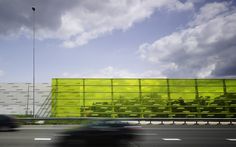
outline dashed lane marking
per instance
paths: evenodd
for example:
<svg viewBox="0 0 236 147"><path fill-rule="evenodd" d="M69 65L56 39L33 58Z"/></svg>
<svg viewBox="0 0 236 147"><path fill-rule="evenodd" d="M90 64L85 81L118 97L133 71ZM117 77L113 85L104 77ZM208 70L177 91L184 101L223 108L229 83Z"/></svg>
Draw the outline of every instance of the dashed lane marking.
<svg viewBox="0 0 236 147"><path fill-rule="evenodd" d="M50 138L34 138L35 141L50 141L52 139Z"/></svg>
<svg viewBox="0 0 236 147"><path fill-rule="evenodd" d="M236 141L236 139L231 138L227 138L226 140L231 141Z"/></svg>
<svg viewBox="0 0 236 147"><path fill-rule="evenodd" d="M177 138L162 138L162 140L167 141L181 141L181 139Z"/></svg>

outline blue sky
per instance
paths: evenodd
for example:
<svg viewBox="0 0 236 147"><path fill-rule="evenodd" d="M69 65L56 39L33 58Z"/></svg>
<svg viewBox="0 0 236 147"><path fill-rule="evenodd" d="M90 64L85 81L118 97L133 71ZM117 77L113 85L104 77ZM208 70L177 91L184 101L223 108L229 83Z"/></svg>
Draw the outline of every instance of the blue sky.
<svg viewBox="0 0 236 147"><path fill-rule="evenodd" d="M32 82L32 12L31 7L36 6L36 82L50 82L52 78L66 77L71 78L94 77L103 77L108 78L113 77L132 78L136 77L159 78L222 78L235 77L236 73L235 57L236 47L236 13L235 2L228 0L209 1L199 0L180 1L176 0L114 0L94 1L90 0L84 1L73 0L69 1L60 0L42 1L37 0L33 1L27 0L0 0L0 82Z"/></svg>

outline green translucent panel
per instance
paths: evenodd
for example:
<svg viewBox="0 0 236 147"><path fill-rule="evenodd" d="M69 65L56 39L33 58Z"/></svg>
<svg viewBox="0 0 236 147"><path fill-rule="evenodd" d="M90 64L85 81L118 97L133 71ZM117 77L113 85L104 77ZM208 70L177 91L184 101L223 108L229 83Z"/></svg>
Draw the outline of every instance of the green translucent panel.
<svg viewBox="0 0 236 147"><path fill-rule="evenodd" d="M113 92L125 92L123 93L128 92L139 92L139 86L113 86Z"/></svg>
<svg viewBox="0 0 236 147"><path fill-rule="evenodd" d="M139 85L139 80L137 79L114 79L113 81L113 85Z"/></svg>
<svg viewBox="0 0 236 147"><path fill-rule="evenodd" d="M78 107L82 105L83 104L83 100L75 99L74 100L72 99L68 100L57 100L56 104L58 108L59 106L60 108L63 107Z"/></svg>
<svg viewBox="0 0 236 147"><path fill-rule="evenodd" d="M128 99L139 98L140 96L140 94L138 93L114 93L113 96L114 99Z"/></svg>
<svg viewBox="0 0 236 147"><path fill-rule="evenodd" d="M89 99L93 100L94 99L111 99L111 93L85 93L86 100Z"/></svg>
<svg viewBox="0 0 236 147"><path fill-rule="evenodd" d="M109 79L86 79L85 81L85 85L111 85L111 80Z"/></svg>
<svg viewBox="0 0 236 147"><path fill-rule="evenodd" d="M99 85L101 86L85 86L85 92L111 92L111 86L103 86Z"/></svg>
<svg viewBox="0 0 236 147"><path fill-rule="evenodd" d="M85 106L99 106L106 105L110 104L111 105L112 100L108 100L105 99L101 100L86 100L85 102Z"/></svg>
<svg viewBox="0 0 236 147"><path fill-rule="evenodd" d="M230 87L232 86L228 86L226 91L232 93L236 93L236 86L232 87L234 86Z"/></svg>
<svg viewBox="0 0 236 147"><path fill-rule="evenodd" d="M158 106L163 106L167 105L167 104L169 100L166 98L161 98L151 99L146 97L142 99L141 98L142 104L142 105L151 106L160 107Z"/></svg>
<svg viewBox="0 0 236 147"><path fill-rule="evenodd" d="M228 86L232 85L236 86L236 79L227 79L225 80L226 86Z"/></svg>
<svg viewBox="0 0 236 147"><path fill-rule="evenodd" d="M221 86L222 88L223 84L223 80L217 79L207 79L209 80L205 79L198 79L197 82L199 86L207 86L205 87L210 86Z"/></svg>
<svg viewBox="0 0 236 147"><path fill-rule="evenodd" d="M83 93L75 92L69 92L71 93L67 92L59 92L55 94L55 97L58 99L70 99L79 98L83 97Z"/></svg>
<svg viewBox="0 0 236 147"><path fill-rule="evenodd" d="M157 92L153 93L142 93L142 97L145 98L150 98L154 99L159 98L167 98L168 96L168 94L166 93L160 93Z"/></svg>
<svg viewBox="0 0 236 147"><path fill-rule="evenodd" d="M199 86L198 89L199 92L223 92L223 87L209 87L211 86L203 87Z"/></svg>
<svg viewBox="0 0 236 147"><path fill-rule="evenodd" d="M52 85L83 85L83 80L81 79L67 79L69 78L63 79L64 78L60 79L52 79Z"/></svg>
<svg viewBox="0 0 236 147"><path fill-rule="evenodd" d="M159 86L142 86L141 89L141 91L145 93L148 92L161 92L161 93L165 92L166 93L167 91L167 87Z"/></svg>
<svg viewBox="0 0 236 147"><path fill-rule="evenodd" d="M214 99L217 97L218 97L220 96L225 94L221 93L209 93L205 92L203 93L199 93L199 97L205 97L213 100Z"/></svg>
<svg viewBox="0 0 236 147"><path fill-rule="evenodd" d="M141 82L142 85L162 85L163 86L167 84L167 80L165 79L142 79Z"/></svg>
<svg viewBox="0 0 236 147"><path fill-rule="evenodd" d="M195 85L195 81L191 79L170 79L169 81L169 85L174 85L181 86L185 85L183 86L194 86Z"/></svg>
<svg viewBox="0 0 236 147"><path fill-rule="evenodd" d="M56 110L54 110L56 111L52 113L55 115L57 116L55 117L62 117L77 116L81 116L80 113L80 107L74 107L68 106L70 107L62 106L58 106Z"/></svg>
<svg viewBox="0 0 236 147"><path fill-rule="evenodd" d="M187 99L195 99L196 97L195 93L171 93L170 95L171 99L176 99L180 98Z"/></svg>
<svg viewBox="0 0 236 147"><path fill-rule="evenodd" d="M184 92L182 93L189 92L195 92L195 87L181 87L173 86L168 87L170 88L170 92Z"/></svg>
<svg viewBox="0 0 236 147"><path fill-rule="evenodd" d="M71 85L59 85L61 86L57 86L57 91L64 92L82 92L83 90L83 86Z"/></svg>
<svg viewBox="0 0 236 147"><path fill-rule="evenodd" d="M219 79L210 80L212 79L161 79L52 79L52 116L59 117L230 117L236 117L236 84L235 79L232 80L226 79L224 88L224 81ZM169 85L167 85L167 81L169 81Z"/></svg>

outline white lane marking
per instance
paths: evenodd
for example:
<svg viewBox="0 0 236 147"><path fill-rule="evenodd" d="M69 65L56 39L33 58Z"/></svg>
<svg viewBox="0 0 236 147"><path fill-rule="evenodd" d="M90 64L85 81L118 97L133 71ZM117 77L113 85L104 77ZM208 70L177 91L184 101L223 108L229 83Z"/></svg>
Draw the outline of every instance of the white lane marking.
<svg viewBox="0 0 236 147"><path fill-rule="evenodd" d="M34 138L35 141L50 141L52 139L50 138Z"/></svg>
<svg viewBox="0 0 236 147"><path fill-rule="evenodd" d="M162 138L162 140L167 141L181 141L181 139L177 138Z"/></svg>
<svg viewBox="0 0 236 147"><path fill-rule="evenodd" d="M236 139L231 138L227 138L226 140L231 141L236 141Z"/></svg>

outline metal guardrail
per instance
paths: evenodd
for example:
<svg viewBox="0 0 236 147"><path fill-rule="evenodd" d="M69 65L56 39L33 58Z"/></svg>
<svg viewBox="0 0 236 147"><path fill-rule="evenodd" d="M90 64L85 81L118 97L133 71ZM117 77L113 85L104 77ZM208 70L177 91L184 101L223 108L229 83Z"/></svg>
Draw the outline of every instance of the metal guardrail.
<svg viewBox="0 0 236 147"><path fill-rule="evenodd" d="M27 122L28 121L66 121L86 120L96 121L97 120L109 120L126 121L135 121L139 123L139 124L142 122L149 122L150 125L152 121L153 122L161 122L158 124L166 124L163 122L171 122L167 124L175 124L175 122L183 122L183 124L187 124L189 122L193 122L193 124L197 124L200 122L204 122L207 124L211 123L209 122L214 122L218 124L219 124L222 122L227 122L232 125L232 124L236 124L236 118L115 118L93 117L78 117L60 118L51 117L49 118L18 118L18 120Z"/></svg>

